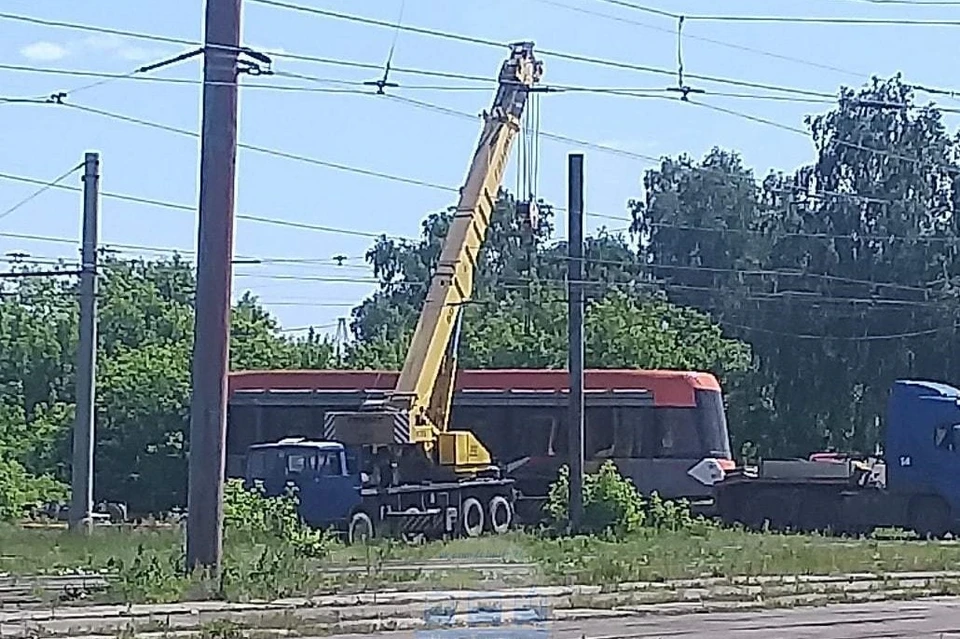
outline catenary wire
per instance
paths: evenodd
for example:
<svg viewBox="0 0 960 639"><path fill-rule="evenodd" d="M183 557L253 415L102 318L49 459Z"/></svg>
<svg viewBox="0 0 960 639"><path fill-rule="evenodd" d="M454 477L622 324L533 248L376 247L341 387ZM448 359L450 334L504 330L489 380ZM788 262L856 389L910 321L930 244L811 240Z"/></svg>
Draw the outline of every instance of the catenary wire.
<svg viewBox="0 0 960 639"><path fill-rule="evenodd" d="M19 201L10 207L0 213L0 219L7 217L27 204L48 190L55 187L68 177L75 173L85 165L81 163L76 165L53 180L43 185L25 198Z"/></svg>
<svg viewBox="0 0 960 639"><path fill-rule="evenodd" d="M429 183L432 188L456 193L456 188L417 180L324 161L282 151L278 151L256 146L257 150L284 158L302 161L370 176L398 181L419 186ZM644 161L658 163L660 158L548 132L540 132L541 136L548 139L574 144ZM194 132L149 121L71 103L63 104L103 116L193 137L198 135ZM388 95L390 99L456 116L475 120L477 116L464 112L405 97ZM241 214L237 218L276 224L283 224L311 230L329 230L333 232L340 232L329 227L293 222L280 222L273 219ZM868 202L891 203L895 201L852 193L839 193L822 190L817 196L836 197ZM715 174L728 178L741 178L740 176L709 168L692 166L691 169L701 172ZM869 151L892 155L888 152L850 143L850 145ZM588 214L588 215L631 222L631 219L605 215ZM763 186L763 181L746 175L741 179L746 179L758 186ZM369 237L379 237L376 233L358 232L353 234ZM899 155L899 158L908 161L920 162L920 160ZM194 207L178 204L178 208L193 211ZM752 119L750 115L731 112ZM787 128L797 133L803 130ZM706 106L727 111L713 105ZM241 143L241 147L252 146ZM150 204L155 202L141 202Z"/></svg>
<svg viewBox="0 0 960 639"><path fill-rule="evenodd" d="M960 20L954 19L875 18L820 16L741 15L709 14L685 14L668 11L626 0L598 0L606 3L666 18L677 19L681 17L689 21L697 21L761 23L773 23L771 22L845 25L878 26L960 26Z"/></svg>
<svg viewBox="0 0 960 639"><path fill-rule="evenodd" d="M684 34L684 39L699 41L756 55L789 62L822 70L830 71L851 77L860 78L868 78L869 74L814 61L741 44L693 34ZM665 33L676 36L676 29L639 21L553 0L535 0L541 3L579 13Z"/></svg>
<svg viewBox="0 0 960 639"><path fill-rule="evenodd" d="M0 19L18 20L35 24L80 30L181 45L200 46L198 42L184 39L132 31L127 31L69 22L48 20L4 12L0 12ZM559 51L541 50L542 55L578 62L638 72L655 74L672 77L676 74L674 70L636 64ZM686 78L735 86L824 98L834 97L832 93L730 78L688 73ZM383 28L398 29L397 25L384 21L275 0L250 0L259 3L294 10L303 11ZM428 29L407 25L399 25L401 30L473 44L502 48L505 44L488 39L471 37L435 29ZM274 57L329 64L345 64L339 60L279 51L263 51ZM440 73L429 73L435 77L455 77L459 79L468 79L462 74L448 74ZM370 70L382 71L382 65L367 62L364 66ZM399 73L412 73L416 71L397 67L390 70ZM490 83L489 77L473 76L469 79ZM345 65L357 67L357 63L349 62Z"/></svg>

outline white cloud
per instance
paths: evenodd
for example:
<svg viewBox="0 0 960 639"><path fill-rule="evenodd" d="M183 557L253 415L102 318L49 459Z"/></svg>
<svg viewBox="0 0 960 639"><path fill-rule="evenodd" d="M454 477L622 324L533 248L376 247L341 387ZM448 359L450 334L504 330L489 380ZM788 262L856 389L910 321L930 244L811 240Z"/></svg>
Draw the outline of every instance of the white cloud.
<svg viewBox="0 0 960 639"><path fill-rule="evenodd" d="M67 56L69 52L66 48L58 44L47 41L39 41L27 45L20 49L20 54L24 57L32 61L52 61L59 60Z"/></svg>

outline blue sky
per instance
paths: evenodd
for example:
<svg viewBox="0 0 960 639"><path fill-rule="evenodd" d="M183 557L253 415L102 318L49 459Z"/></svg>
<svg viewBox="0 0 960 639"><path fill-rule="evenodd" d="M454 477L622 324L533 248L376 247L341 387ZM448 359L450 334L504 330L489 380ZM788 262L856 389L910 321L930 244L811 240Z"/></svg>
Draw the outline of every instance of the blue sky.
<svg viewBox="0 0 960 639"><path fill-rule="evenodd" d="M241 90L240 141L440 185L460 186L480 123L370 95L285 91L253 87ZM858 85L869 77L902 71L909 82L940 87L955 87L956 28L705 22L688 21L684 28L685 71L834 93L841 84ZM102 153L103 190L194 206L197 200L198 144L195 139L53 105L0 103L0 172L49 181L77 164L88 149ZM405 0L402 23L501 41L533 40L540 48L669 69L676 69L676 21L591 0ZM760 175L773 167L789 170L813 157L807 137L676 101L564 93L543 96L541 130L646 155L703 154L715 145L737 149ZM424 215L453 203L449 193L240 150L238 170L238 213L392 235L415 236ZM234 292L254 291L286 327L330 327L371 289L360 259L371 240L361 237L288 228L238 220L235 249L239 256L310 259L315 262L237 266ZM0 64L120 73L186 50L178 46L0 19ZM244 43L254 48L382 65L395 32L247 2L243 20ZM0 11L200 41L204 4L199 0L84 0L4 0ZM541 142L540 196L563 206L567 152L585 152L588 211L625 216L627 199L641 196L640 178L652 162L546 139ZM75 93L67 101L180 128L199 130L200 85L120 80ZM647 5L678 13L754 14L960 19L960 8L884 5L855 0L729 0L725 2L648 0ZM102 201L102 242L192 251L195 244L195 214L106 199ZM494 77L506 50L399 32L393 66ZM76 193L50 190L0 220L0 233L78 238L80 199ZM544 83L600 87L660 88L674 83L674 78L544 57ZM421 90L416 85L478 85L397 74L398 95L477 114L490 102L492 90ZM88 84L92 79L0 69L0 98L46 95ZM711 97L702 101L794 126L826 105ZM296 0L302 4L396 22L402 0ZM295 61L278 55L275 70L340 81L376 80L375 71ZM76 257L75 245L0 237L0 256L23 251L34 257ZM0 179L0 212L31 194L37 187ZM200 64L194 60L155 72L158 77L200 79ZM303 80L243 77L242 83L321 87ZM705 38L802 59L807 65L697 39ZM590 218L588 228L624 226L609 220ZM690 82L709 91L744 91L733 87ZM341 267L330 261L337 254L353 258ZM514 185L512 168L504 184ZM76 174L64 183L80 185Z"/></svg>

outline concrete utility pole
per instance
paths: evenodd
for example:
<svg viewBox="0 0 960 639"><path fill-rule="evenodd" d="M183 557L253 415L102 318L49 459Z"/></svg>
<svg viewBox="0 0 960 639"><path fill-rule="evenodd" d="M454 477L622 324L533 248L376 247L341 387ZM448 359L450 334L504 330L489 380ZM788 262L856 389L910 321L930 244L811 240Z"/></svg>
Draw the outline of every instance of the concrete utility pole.
<svg viewBox="0 0 960 639"><path fill-rule="evenodd" d="M97 335L97 269L98 235L99 171L99 153L87 152L84 158L82 240L79 303L79 342L77 358L75 422L73 432L71 499L69 526L71 530L89 533L92 527L95 430L94 430Z"/></svg>
<svg viewBox="0 0 960 639"><path fill-rule="evenodd" d="M238 104L237 74L240 39L241 0L206 0L204 61L197 269L191 408L187 534L186 552L187 570L203 567L216 576L221 569L227 394L231 295Z"/></svg>
<svg viewBox="0 0 960 639"><path fill-rule="evenodd" d="M569 370L569 408L568 423L570 467L569 523L573 532L577 532L581 526L583 511L584 423L584 300L583 289L584 283L583 236L584 212L583 154L569 154L568 159L568 262L567 278L568 298Z"/></svg>

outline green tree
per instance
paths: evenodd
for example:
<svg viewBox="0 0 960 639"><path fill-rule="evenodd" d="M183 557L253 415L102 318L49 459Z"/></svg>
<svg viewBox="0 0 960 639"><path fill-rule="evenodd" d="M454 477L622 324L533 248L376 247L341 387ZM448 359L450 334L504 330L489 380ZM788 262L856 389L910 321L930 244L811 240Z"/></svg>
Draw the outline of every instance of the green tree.
<svg viewBox="0 0 960 639"><path fill-rule="evenodd" d="M481 254L473 299L464 308L463 330L459 353L461 366L472 368L557 368L566 366L568 345L564 282L567 268L566 243L551 241L553 211L546 205L535 233L525 229L510 194L503 192L495 208L490 234ZM587 365L594 367L667 367L704 369L723 373L744 369L749 363L749 350L745 344L728 339L705 315L673 306L655 291L641 257L623 236L602 230L585 240L587 293L586 346ZM347 356L348 367L400 368L425 294L425 284L436 262L451 212L428 216L418 241L399 242L382 238L366 255L380 283L378 290L354 310L353 330L355 339Z"/></svg>
<svg viewBox="0 0 960 639"><path fill-rule="evenodd" d="M893 379L909 376L950 379L957 361L957 302L956 138L947 132L940 113L931 106L916 108L912 89L897 76L856 89L843 89L835 109L807 119L817 158L791 174L771 174L758 185L736 155L716 149L698 163L686 158L667 160L644 177L645 197L632 203L635 234L645 240L644 253L674 301L711 312L731 334L750 341L757 358L752 373L732 380L730 422L736 438L756 442L764 455L802 454L825 447L869 451L881 436L877 424L885 409L885 395Z"/></svg>
<svg viewBox="0 0 960 639"><path fill-rule="evenodd" d="M126 501L133 511L162 511L185 502L194 291L195 283L191 265L179 257L157 260L124 260L105 255L101 262L96 419L97 436L95 489L97 498ZM74 358L77 340L76 286L70 278L21 278L0 291L0 347L6 356L0 362L0 453L14 462L3 471L11 482L34 479L41 488L47 476L69 479L70 430L74 411ZM333 348L328 339L312 334L300 339L287 336L254 296L242 295L232 313L231 366L247 368L300 368L329 366ZM34 493L17 489L21 499Z"/></svg>

